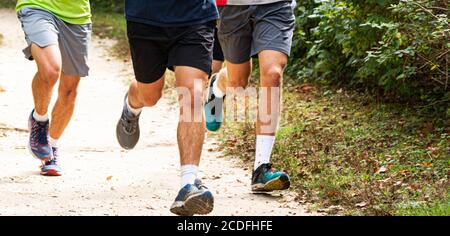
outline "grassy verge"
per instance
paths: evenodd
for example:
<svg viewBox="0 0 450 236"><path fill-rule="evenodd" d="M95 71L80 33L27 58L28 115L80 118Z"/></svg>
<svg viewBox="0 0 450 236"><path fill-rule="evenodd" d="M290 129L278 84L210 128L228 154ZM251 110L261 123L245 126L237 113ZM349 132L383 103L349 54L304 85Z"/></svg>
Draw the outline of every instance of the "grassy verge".
<svg viewBox="0 0 450 236"><path fill-rule="evenodd" d="M15 0L0 0L0 8L14 8L15 6L17 1Z"/></svg>
<svg viewBox="0 0 450 236"><path fill-rule="evenodd" d="M347 92L341 89L331 89L309 85L303 86L286 86L284 97L284 117L277 138L277 143L274 149L273 161L277 167L290 173L293 183L292 189L299 193L297 201L306 201L312 203L314 209L333 214L356 215L449 215L448 180L450 167L450 135L448 102L442 102L440 111L433 110L429 107L411 106L378 102L373 98L365 94ZM253 124L245 123L228 123L221 132L222 150L228 155L241 158L249 164L253 161L254 143Z"/></svg>
<svg viewBox="0 0 450 236"><path fill-rule="evenodd" d="M94 12L92 17L93 25L93 34L101 38L108 38L113 39L117 42L111 47L110 51L112 55L118 58L125 58L129 57L129 48L127 40L126 31L126 22L123 14L118 13Z"/></svg>

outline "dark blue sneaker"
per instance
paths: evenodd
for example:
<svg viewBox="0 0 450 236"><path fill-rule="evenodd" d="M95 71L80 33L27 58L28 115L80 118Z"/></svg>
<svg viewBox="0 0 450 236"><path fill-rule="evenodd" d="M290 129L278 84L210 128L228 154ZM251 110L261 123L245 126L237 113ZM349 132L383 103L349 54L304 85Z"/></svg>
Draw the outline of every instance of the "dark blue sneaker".
<svg viewBox="0 0 450 236"><path fill-rule="evenodd" d="M179 192L175 200L170 209L171 212L177 215L184 216L191 216L195 214L199 214L204 215L209 213L213 210L214 204L214 199L212 193L203 185L199 179L196 179L194 184L189 184L183 187Z"/></svg>
<svg viewBox="0 0 450 236"><path fill-rule="evenodd" d="M52 159L52 150L49 144L48 139L49 121L43 122L39 122L34 119L33 115L34 109L29 118L28 124L30 133L28 148L32 156L42 161L46 161Z"/></svg>
<svg viewBox="0 0 450 236"><path fill-rule="evenodd" d="M253 172L252 177L252 191L259 192L269 192L277 190L284 190L290 188L290 179L287 174L280 171L274 171L271 164L267 163L260 166Z"/></svg>
<svg viewBox="0 0 450 236"><path fill-rule="evenodd" d="M134 148L138 142L140 136L139 119L140 115L135 116L135 115L128 111L126 101L128 94L124 98L124 104L121 117L116 127L116 136L119 143L121 147L128 150Z"/></svg>
<svg viewBox="0 0 450 236"><path fill-rule="evenodd" d="M214 95L213 90L213 85L216 80L217 80L217 75L219 74L213 74L210 79L207 100L204 107L205 111L206 127L209 131L217 131L221 127L223 119L223 105L225 97L225 96L222 98L218 98Z"/></svg>
<svg viewBox="0 0 450 236"><path fill-rule="evenodd" d="M49 160L44 162L41 168L41 175L48 176L60 176L62 175L62 171L58 164L58 149L54 147L52 147L53 154L53 158Z"/></svg>

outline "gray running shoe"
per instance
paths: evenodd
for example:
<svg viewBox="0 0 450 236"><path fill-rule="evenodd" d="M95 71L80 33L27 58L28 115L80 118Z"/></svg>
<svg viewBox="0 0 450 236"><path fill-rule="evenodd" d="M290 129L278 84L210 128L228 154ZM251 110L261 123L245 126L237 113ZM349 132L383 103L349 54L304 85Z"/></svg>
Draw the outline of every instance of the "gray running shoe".
<svg viewBox="0 0 450 236"><path fill-rule="evenodd" d="M128 94L125 95L124 105L121 117L117 125L116 130L116 135L119 143L121 147L128 150L134 148L138 141L140 136L139 119L140 115L135 115L128 111L126 101Z"/></svg>

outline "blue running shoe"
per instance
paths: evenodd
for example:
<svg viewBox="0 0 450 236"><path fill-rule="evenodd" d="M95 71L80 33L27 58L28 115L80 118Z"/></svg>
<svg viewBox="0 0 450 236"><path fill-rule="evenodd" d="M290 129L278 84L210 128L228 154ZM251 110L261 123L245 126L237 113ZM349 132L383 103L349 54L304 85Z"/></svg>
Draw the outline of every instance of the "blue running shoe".
<svg viewBox="0 0 450 236"><path fill-rule="evenodd" d="M214 199L212 193L203 185L199 179L196 179L194 184L188 184L181 189L178 194L175 200L170 209L171 212L177 215L184 216L191 216L195 214L199 214L204 215L209 213L213 210L214 204Z"/></svg>
<svg viewBox="0 0 450 236"><path fill-rule="evenodd" d="M48 176L60 176L62 175L62 171L58 164L58 149L54 147L52 147L53 154L53 158L49 160L44 162L41 168L41 175Z"/></svg>
<svg viewBox="0 0 450 236"><path fill-rule="evenodd" d="M205 109L206 127L209 131L218 131L221 126L223 119L223 105L225 97L221 98L216 97L213 92L213 85L214 83L217 79L217 74L213 74L215 75L212 75L209 84L209 86L207 98L204 109Z"/></svg>
<svg viewBox="0 0 450 236"><path fill-rule="evenodd" d="M290 179L287 174L280 171L274 171L271 164L267 163L260 166L253 172L252 177L252 191L259 192L269 192L277 190L284 190L290 188Z"/></svg>
<svg viewBox="0 0 450 236"><path fill-rule="evenodd" d="M52 157L52 150L49 144L48 139L49 121L43 122L39 122L34 119L33 115L34 109L29 118L28 124L30 133L28 148L32 156L42 161L49 161Z"/></svg>

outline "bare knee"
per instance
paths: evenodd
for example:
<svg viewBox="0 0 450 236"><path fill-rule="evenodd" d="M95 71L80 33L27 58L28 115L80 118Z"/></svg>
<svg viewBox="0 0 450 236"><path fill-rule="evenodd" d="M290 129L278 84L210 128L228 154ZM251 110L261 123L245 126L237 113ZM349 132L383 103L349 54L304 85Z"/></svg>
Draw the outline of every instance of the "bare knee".
<svg viewBox="0 0 450 236"><path fill-rule="evenodd" d="M195 87L197 88L193 88L189 89L190 91L191 109L195 112L202 112L203 110L203 106L204 98L203 94L204 92L203 88L201 88Z"/></svg>
<svg viewBox="0 0 450 236"><path fill-rule="evenodd" d="M284 67L276 65L278 66L271 66L265 69L261 70L261 82L263 87L279 87L281 84L282 79L283 75L283 68Z"/></svg>
<svg viewBox="0 0 450 236"><path fill-rule="evenodd" d="M237 76L233 78L229 78L229 87L236 88L246 88L248 84L249 78L250 77L242 76Z"/></svg>
<svg viewBox="0 0 450 236"><path fill-rule="evenodd" d="M59 95L58 95L61 102L68 105L75 104L76 98L77 98L78 90L76 85L73 86L67 87L65 87L60 89L59 91Z"/></svg>
<svg viewBox="0 0 450 236"><path fill-rule="evenodd" d="M77 89L69 89L71 90L64 91L64 92L61 97L65 104L75 104L75 103L77 96L78 92Z"/></svg>
<svg viewBox="0 0 450 236"><path fill-rule="evenodd" d="M183 92L179 95L181 95L180 100L180 111L181 111L185 112L190 111L190 116L192 117L196 115L194 114L202 114L203 110L203 105L204 99L203 92L204 94L203 88L188 88Z"/></svg>
<svg viewBox="0 0 450 236"><path fill-rule="evenodd" d="M52 86L57 82L61 74L61 69L60 65L54 64L56 65L50 65L38 71L39 75L39 76L42 82L44 82Z"/></svg>
<svg viewBox="0 0 450 236"><path fill-rule="evenodd" d="M162 96L162 91L155 92L151 93L146 92L141 90L140 92L139 90L139 100L144 106L151 107L156 105Z"/></svg>

